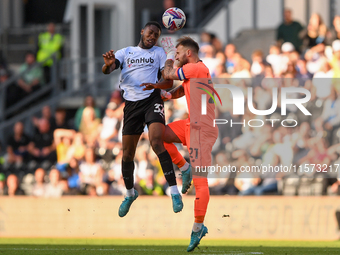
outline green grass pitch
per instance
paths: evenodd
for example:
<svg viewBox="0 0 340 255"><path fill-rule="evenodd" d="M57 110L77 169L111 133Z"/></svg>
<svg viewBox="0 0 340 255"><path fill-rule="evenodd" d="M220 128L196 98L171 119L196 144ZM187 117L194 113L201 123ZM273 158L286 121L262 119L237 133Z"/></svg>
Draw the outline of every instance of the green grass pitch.
<svg viewBox="0 0 340 255"><path fill-rule="evenodd" d="M71 254L78 255L96 254L100 255L109 254L136 254L149 255L158 254L162 255L173 254L190 254L185 251L190 240L164 240L142 239L65 239L54 238L52 239L44 238L0 238L0 255L5 254L15 255L22 254L28 255L53 254ZM226 254L229 255L289 255L336 255L340 254L340 241L286 241L230 240L216 240L202 239L201 244L191 254L218 255Z"/></svg>

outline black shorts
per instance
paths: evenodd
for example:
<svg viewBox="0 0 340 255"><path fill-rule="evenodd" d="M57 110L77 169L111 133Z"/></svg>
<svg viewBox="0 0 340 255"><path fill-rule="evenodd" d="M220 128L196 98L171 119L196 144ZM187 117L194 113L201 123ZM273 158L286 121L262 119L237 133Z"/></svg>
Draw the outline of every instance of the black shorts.
<svg viewBox="0 0 340 255"><path fill-rule="evenodd" d="M138 101L130 101L126 100L124 109L123 132L122 130L123 135L138 135L142 134L146 123L149 127L150 124L155 122L165 124L164 109L164 103L160 95L160 89L155 89L149 97Z"/></svg>

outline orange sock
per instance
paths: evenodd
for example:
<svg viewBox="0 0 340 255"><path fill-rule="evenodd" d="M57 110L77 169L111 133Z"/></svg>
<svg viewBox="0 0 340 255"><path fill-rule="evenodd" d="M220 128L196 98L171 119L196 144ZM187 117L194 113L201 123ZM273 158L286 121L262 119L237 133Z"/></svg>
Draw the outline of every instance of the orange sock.
<svg viewBox="0 0 340 255"><path fill-rule="evenodd" d="M193 222L198 223L203 223L204 221L205 215L201 216L195 216L195 221Z"/></svg>
<svg viewBox="0 0 340 255"><path fill-rule="evenodd" d="M196 196L194 208L195 222L198 223L203 223L209 201L210 196L209 191L207 178L193 178L193 181L196 192Z"/></svg>
<svg viewBox="0 0 340 255"><path fill-rule="evenodd" d="M179 167L177 168L183 167L186 162L186 161L183 157L179 152L176 146L172 143L164 143L164 146L166 150L167 150L171 157L173 163L177 165Z"/></svg>

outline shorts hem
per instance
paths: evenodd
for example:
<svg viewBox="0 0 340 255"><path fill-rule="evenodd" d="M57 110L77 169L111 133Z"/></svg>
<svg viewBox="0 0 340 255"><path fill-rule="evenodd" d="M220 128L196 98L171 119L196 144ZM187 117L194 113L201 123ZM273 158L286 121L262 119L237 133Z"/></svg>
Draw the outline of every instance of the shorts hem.
<svg viewBox="0 0 340 255"><path fill-rule="evenodd" d="M132 133L122 133L123 137L125 135L141 135L143 132L138 133L134 132L130 132Z"/></svg>
<svg viewBox="0 0 340 255"><path fill-rule="evenodd" d="M147 123L146 123L149 128L150 123L151 124L154 123L160 123L164 125L165 127L165 122L163 121L158 120L155 120L151 121Z"/></svg>

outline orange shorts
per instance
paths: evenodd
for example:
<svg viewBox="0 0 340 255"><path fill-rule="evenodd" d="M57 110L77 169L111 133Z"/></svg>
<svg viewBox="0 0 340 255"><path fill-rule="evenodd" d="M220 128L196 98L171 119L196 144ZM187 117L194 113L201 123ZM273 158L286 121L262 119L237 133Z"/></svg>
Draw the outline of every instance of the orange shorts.
<svg viewBox="0 0 340 255"><path fill-rule="evenodd" d="M183 120L181 120L170 123L168 125L171 129L181 141L183 145L185 145L189 147L188 144L190 144L190 121L187 119Z"/></svg>
<svg viewBox="0 0 340 255"><path fill-rule="evenodd" d="M187 120L182 120L173 122L168 125L181 141L183 145L187 145L190 157L190 162L193 168L193 174L195 175L196 166L211 166L212 162L211 154L212 148L215 143L218 136L218 127L213 127L191 126L189 119L185 119Z"/></svg>

